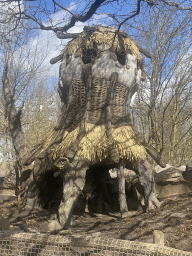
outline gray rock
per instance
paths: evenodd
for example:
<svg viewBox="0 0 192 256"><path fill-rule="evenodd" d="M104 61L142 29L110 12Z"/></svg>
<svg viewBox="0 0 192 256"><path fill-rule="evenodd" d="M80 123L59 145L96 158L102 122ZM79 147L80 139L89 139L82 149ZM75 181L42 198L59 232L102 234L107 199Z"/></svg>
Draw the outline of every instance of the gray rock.
<svg viewBox="0 0 192 256"><path fill-rule="evenodd" d="M192 190L192 184L185 182L187 183L169 184L165 185L157 184L155 185L156 189L157 196L158 198L162 198L176 195L180 195L186 193L190 193Z"/></svg>
<svg viewBox="0 0 192 256"><path fill-rule="evenodd" d="M167 170L171 168L175 168L175 167L171 166L172 165L167 164L165 168L162 168L162 167L158 165L154 167L154 168L157 174L158 173L159 173L163 171ZM181 166L179 167L176 168L177 169L181 171L185 171L186 167L187 166Z"/></svg>
<svg viewBox="0 0 192 256"><path fill-rule="evenodd" d="M153 243L164 246L164 233L162 231L158 230L154 230L153 235Z"/></svg>
<svg viewBox="0 0 192 256"><path fill-rule="evenodd" d="M190 164L189 162L186 166L186 171L192 171L192 161Z"/></svg>
<svg viewBox="0 0 192 256"><path fill-rule="evenodd" d="M35 209L33 208L38 207L38 202L37 204L38 198L37 197L31 198L28 197L27 200L25 207L25 209Z"/></svg>
<svg viewBox="0 0 192 256"><path fill-rule="evenodd" d="M159 167L161 166L156 166L155 169L156 170L155 177L155 183L157 195L158 198L161 198L170 196L179 195L184 193L188 193L192 191L192 181L186 179L185 174L184 167L182 166L178 168L173 167L173 166L168 165L164 168Z"/></svg>
<svg viewBox="0 0 192 256"><path fill-rule="evenodd" d="M14 191L16 184L16 177L15 170L13 169L6 169L4 170L0 169L0 190L5 189L13 189Z"/></svg>
<svg viewBox="0 0 192 256"><path fill-rule="evenodd" d="M28 228L28 231L31 233L41 234L40 233L39 231L34 229Z"/></svg>
<svg viewBox="0 0 192 256"><path fill-rule="evenodd" d="M162 172L155 173L155 182L158 184L164 185L172 183L172 184L180 182L185 182L185 180L182 174L184 172L179 169L174 167L170 167L168 168L161 171Z"/></svg>
<svg viewBox="0 0 192 256"><path fill-rule="evenodd" d="M59 224L58 220L50 220L47 222L42 224L41 229L40 227L40 232L49 232L58 231L62 229L61 225Z"/></svg>

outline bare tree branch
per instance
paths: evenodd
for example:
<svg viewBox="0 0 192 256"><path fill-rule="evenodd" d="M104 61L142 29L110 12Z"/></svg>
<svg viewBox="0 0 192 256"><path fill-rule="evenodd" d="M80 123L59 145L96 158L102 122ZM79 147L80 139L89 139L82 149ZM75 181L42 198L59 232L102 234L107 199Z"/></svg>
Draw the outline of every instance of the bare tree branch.
<svg viewBox="0 0 192 256"><path fill-rule="evenodd" d="M6 3L19 2L18 0L1 0L1 3ZM35 2L37 0L23 0L26 2Z"/></svg>
<svg viewBox="0 0 192 256"><path fill-rule="evenodd" d="M187 8L183 7L179 4L175 2L171 1L163 0L159 0L162 2L167 5L173 7L175 7L179 10L183 10L181 11L185 10L192 11L192 6Z"/></svg>
<svg viewBox="0 0 192 256"><path fill-rule="evenodd" d="M59 6L61 8L65 10L71 14L72 14L72 16L69 22L69 23L62 27L48 26L42 25L44 24L34 16L27 14L26 11L23 12L26 18L30 19L37 23L40 27L40 29L45 30L51 30L57 33L58 31L65 32L69 29L73 27L77 21L79 21L84 22L88 20L92 17L95 12L105 0L95 0L95 1L91 6L85 15L76 15L71 12L66 8L60 5L54 0L52 1ZM142 0L138 0L140 1Z"/></svg>
<svg viewBox="0 0 192 256"><path fill-rule="evenodd" d="M72 16L77 17L77 15L76 15L67 8L61 5L54 0L52 0L54 4L55 4L61 8L62 9L70 13Z"/></svg>
<svg viewBox="0 0 192 256"><path fill-rule="evenodd" d="M128 17L121 22L118 27L118 31L119 31L121 26L127 21L132 18L136 16L140 13L140 5L142 0L138 0L137 4L137 8L134 14Z"/></svg>
<svg viewBox="0 0 192 256"><path fill-rule="evenodd" d="M105 0L96 0L91 6L87 13L83 16L82 15L79 19L79 21L84 22L90 19L95 12L100 6L104 1L105 3Z"/></svg>
<svg viewBox="0 0 192 256"><path fill-rule="evenodd" d="M63 32L59 31L57 33L57 37L60 39L72 39L70 38L74 39L78 37L80 33L66 33L64 34Z"/></svg>

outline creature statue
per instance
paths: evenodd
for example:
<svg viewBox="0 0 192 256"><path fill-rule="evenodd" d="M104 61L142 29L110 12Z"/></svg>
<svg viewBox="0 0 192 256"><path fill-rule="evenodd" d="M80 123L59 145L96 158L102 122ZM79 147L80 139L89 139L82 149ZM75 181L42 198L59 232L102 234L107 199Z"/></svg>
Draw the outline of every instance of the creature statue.
<svg viewBox="0 0 192 256"><path fill-rule="evenodd" d="M94 27L85 27L83 32L67 44L59 58L62 60L60 67L58 89L62 105L60 114L57 125L51 134L32 150L23 157L22 161L24 165L29 165L32 161L36 161L33 171L33 176L37 180L41 173L53 169L60 172L63 177L64 182L63 187L63 199L60 204L59 209L59 222L63 227L67 227L70 223L73 208L85 185L86 171L99 164L109 169L116 167L118 170L119 183L120 207L122 215L126 216L128 210L125 204L125 188L124 167L131 169L134 165L139 178L139 181L144 190L146 209L150 209L154 206L159 207L160 205L155 195L154 178L152 166L147 162L146 157L147 152L154 156L156 155L145 142L134 128L132 124L130 112L130 104L132 97L137 90L143 77L143 62L141 52L141 48L137 46L127 33L123 32L111 27L96 26ZM160 160L156 157L157 162Z"/></svg>

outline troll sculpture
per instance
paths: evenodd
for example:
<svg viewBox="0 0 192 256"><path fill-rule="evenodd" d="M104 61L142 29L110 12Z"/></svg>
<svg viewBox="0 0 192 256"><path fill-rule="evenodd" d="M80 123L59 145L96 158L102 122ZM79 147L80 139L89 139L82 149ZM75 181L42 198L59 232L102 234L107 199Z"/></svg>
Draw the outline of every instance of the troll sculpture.
<svg viewBox="0 0 192 256"><path fill-rule="evenodd" d="M58 88L62 105L60 115L56 126L50 135L39 144L31 150L24 154L20 162L20 166L30 166L33 162L32 170L32 174L29 174L27 179L23 181L20 187L20 191L24 191L27 185L28 196L34 191L36 182L43 172L51 171L53 172L60 171L64 181L63 188L63 199L60 204L58 212L59 221L63 228L69 225L72 213L73 207L85 185L86 171L96 165L100 168L118 168L119 186L120 200L122 216L126 216L128 209L124 203L125 201L123 169L127 166L129 169L133 169L137 172L139 180L144 192L146 208L149 209L155 206L159 208L160 204L155 195L154 179L152 166L146 161L146 154L149 153L160 165L164 165L156 152L143 139L139 133L135 129L132 124L130 112L130 103L133 95L137 90L143 75L143 62L141 53L142 49L135 44L128 34L111 27L96 26L94 27L85 27L83 32L68 43L59 57L52 61L53 64L56 60L61 59Z"/></svg>

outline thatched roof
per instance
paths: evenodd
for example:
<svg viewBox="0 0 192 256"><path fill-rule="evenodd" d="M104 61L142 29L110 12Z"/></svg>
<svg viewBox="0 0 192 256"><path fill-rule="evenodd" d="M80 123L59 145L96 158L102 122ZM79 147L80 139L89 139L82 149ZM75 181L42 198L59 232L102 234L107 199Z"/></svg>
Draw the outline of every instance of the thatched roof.
<svg viewBox="0 0 192 256"><path fill-rule="evenodd" d="M96 126L92 124L88 124L86 128L86 133L84 137L80 141L76 154L78 156L89 160L93 163L100 162L104 159L110 159L110 152L109 147L111 143L107 137L106 132L106 128L104 125ZM130 162L134 162L145 157L146 153L144 147L140 144L138 142L131 127L129 126L122 126L115 129L112 127L112 134L113 142L121 159L126 160ZM49 156L49 161L56 162L59 158L63 158L67 156L69 151L72 144L76 139L79 133L79 127L71 132L65 131L62 142L56 146ZM47 138L41 151L42 152L48 148L52 143L55 139L56 131L53 131L51 135Z"/></svg>
<svg viewBox="0 0 192 256"><path fill-rule="evenodd" d="M129 53L133 55L137 56L138 61L142 61L142 57L140 52L139 49L136 44L125 32L117 33L117 29L110 27L97 26L95 30L85 31L82 32L79 36L79 37L70 41L63 51L63 57L75 54L82 50L83 48L90 49L94 49L99 46L103 46L105 50L109 49L114 52L123 53L121 52Z"/></svg>

